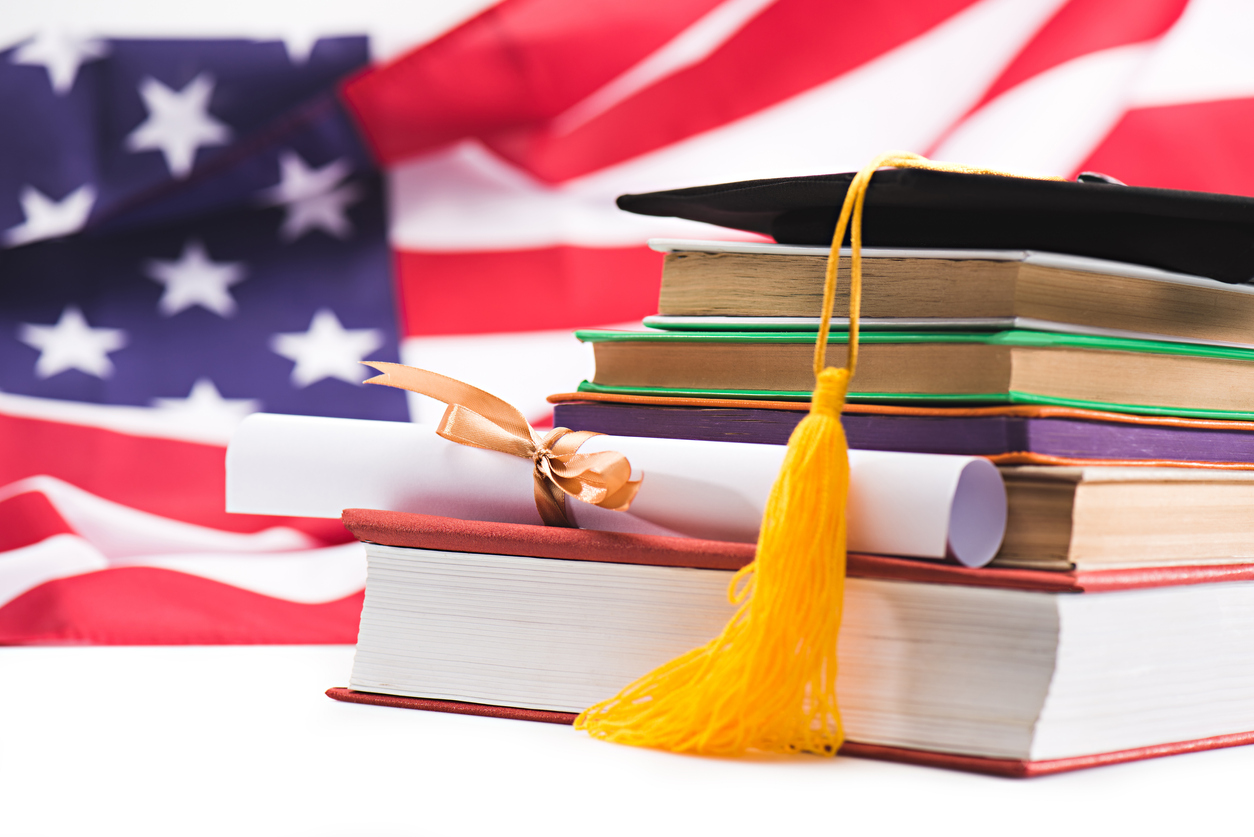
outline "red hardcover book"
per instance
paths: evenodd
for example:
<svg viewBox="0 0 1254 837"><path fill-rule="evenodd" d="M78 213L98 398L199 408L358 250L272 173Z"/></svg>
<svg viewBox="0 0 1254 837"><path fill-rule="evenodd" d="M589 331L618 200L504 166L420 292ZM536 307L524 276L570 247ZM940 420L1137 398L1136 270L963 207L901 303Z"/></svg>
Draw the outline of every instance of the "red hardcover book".
<svg viewBox="0 0 1254 837"><path fill-rule="evenodd" d="M932 562L850 554L845 612L840 641L839 697L847 739L842 754L1022 777L1254 742L1254 564L1076 572L968 568ZM366 545L371 566L351 687L327 691L336 700L568 724L584 706L613 694L637 676L715 634L731 612L724 593L732 572L753 559L752 545L467 521L413 514L349 509L343 523Z"/></svg>

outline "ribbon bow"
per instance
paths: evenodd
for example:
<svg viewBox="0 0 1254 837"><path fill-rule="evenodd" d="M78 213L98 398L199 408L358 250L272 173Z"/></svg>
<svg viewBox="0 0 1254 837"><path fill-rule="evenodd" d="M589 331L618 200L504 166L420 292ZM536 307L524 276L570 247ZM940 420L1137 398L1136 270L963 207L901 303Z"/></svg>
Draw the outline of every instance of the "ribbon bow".
<svg viewBox="0 0 1254 837"><path fill-rule="evenodd" d="M565 495L611 510L627 510L639 489L641 480L630 481L631 465L621 453L611 451L583 454L576 452L586 441L599 433L556 428L542 435L531 426L516 408L494 395L457 380L425 370L394 363L365 361L367 365L382 373L364 382L401 388L437 399L448 405L437 429L438 435L456 443L505 453L534 461L534 495L537 509L545 525L573 527L566 514Z"/></svg>

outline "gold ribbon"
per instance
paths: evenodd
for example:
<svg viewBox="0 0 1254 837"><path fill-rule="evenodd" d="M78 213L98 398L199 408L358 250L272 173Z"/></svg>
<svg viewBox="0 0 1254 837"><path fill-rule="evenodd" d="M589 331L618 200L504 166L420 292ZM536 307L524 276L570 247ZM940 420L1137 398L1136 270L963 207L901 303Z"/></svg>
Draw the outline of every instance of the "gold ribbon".
<svg viewBox="0 0 1254 837"><path fill-rule="evenodd" d="M573 527L566 514L565 496L611 510L627 511L639 488L641 480L630 481L631 465L623 454L612 451L582 454L577 451L586 441L599 433L556 428L543 434L533 428L516 408L496 396L460 381L429 371L394 363L366 361L366 365L382 373L364 382L401 388L437 399L448 405L437 430L439 436L459 444L507 453L534 462L534 495L537 509L545 525Z"/></svg>

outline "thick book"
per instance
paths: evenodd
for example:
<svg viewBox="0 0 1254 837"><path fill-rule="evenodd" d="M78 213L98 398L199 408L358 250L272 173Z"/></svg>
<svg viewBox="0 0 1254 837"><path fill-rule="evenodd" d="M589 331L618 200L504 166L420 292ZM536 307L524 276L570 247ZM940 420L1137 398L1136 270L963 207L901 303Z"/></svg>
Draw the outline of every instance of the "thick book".
<svg viewBox="0 0 1254 837"><path fill-rule="evenodd" d="M1239 420L1254 420L1254 349L1015 330L989 333L935 332L868 332L861 335L858 366L847 397L851 402L953 405L1010 403L1054 405L1144 414ZM575 335L595 348L595 377L579 386L580 391L645 395L808 400L813 383L814 335L794 332L703 332L587 330ZM832 333L829 343L828 365L844 364L848 334Z"/></svg>
<svg viewBox="0 0 1254 837"><path fill-rule="evenodd" d="M968 568L850 554L846 598L840 638L838 693L847 742L843 753L1004 775L1027 776L1254 741L1254 565L1062 573ZM752 545L462 521L408 514L349 509L343 521L366 545L369 567L359 642L349 686L328 691L336 700L567 723L586 706L611 696L637 676L716 635L732 611L725 594L732 572L752 560Z"/></svg>
<svg viewBox="0 0 1254 837"><path fill-rule="evenodd" d="M869 330L1002 330L1014 328L1143 338L1152 337L1243 345L1254 344L1254 286L1232 284L1140 266L1068 255L1020 250L984 251L867 248L863 251L862 326ZM662 276L658 316L646 318L645 325L670 329L723 330L817 330L829 248L762 243L655 240L649 246L666 254ZM848 260L841 267L834 312L848 310ZM836 318L833 327L847 327L847 319Z"/></svg>
<svg viewBox="0 0 1254 837"><path fill-rule="evenodd" d="M1008 514L1005 536L993 563L998 566L1048 569L1153 566L1254 563L1254 470L1202 470L1197 468L1012 466L1000 468L1007 490Z"/></svg>
<svg viewBox="0 0 1254 837"><path fill-rule="evenodd" d="M982 249L1021 249L1070 254L1142 265L1234 283L1248 282L1254 275L1254 197L1087 182L1065 182L1001 176L899 169L876 172L866 193L862 232L864 246ZM639 214L677 217L763 234L781 243L824 246L829 244L853 172L718 184L619 197L618 207Z"/></svg>
<svg viewBox="0 0 1254 837"><path fill-rule="evenodd" d="M850 447L858 449L985 456L1000 464L1076 465L1097 464L1254 469L1254 421L1231 421L1127 414L1051 406L1020 405L958 408L863 404L847 404L842 421ZM554 394L554 425L615 435L776 444L784 444L810 407L804 402L656 397L589 393Z"/></svg>

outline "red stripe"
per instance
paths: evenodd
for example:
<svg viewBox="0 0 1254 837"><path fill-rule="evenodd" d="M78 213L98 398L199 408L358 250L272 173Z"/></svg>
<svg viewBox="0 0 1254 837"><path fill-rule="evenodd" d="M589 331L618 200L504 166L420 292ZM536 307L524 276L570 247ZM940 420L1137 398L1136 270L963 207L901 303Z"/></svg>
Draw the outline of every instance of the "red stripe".
<svg viewBox="0 0 1254 837"><path fill-rule="evenodd" d="M1137 109L1127 112L1109 135L1078 169L1104 172L1133 185L1193 190L1254 196L1254 169L1249 162L1254 152L1254 98L1246 98Z"/></svg>
<svg viewBox="0 0 1254 837"><path fill-rule="evenodd" d="M970 116L995 99L1023 82L1066 62L1097 51L1148 41L1161 37L1176 23L1189 0L1072 0L1050 19L989 87L978 102L936 139L927 151L929 155L939 148Z"/></svg>
<svg viewBox="0 0 1254 837"><path fill-rule="evenodd" d="M506 0L431 43L392 62L348 80L342 93L381 162L391 164L466 136L484 136L553 117L578 102L658 48L718 4L719 0L646 0L589 3L578 0Z"/></svg>
<svg viewBox="0 0 1254 837"><path fill-rule="evenodd" d="M406 252L397 253L400 303L405 333L410 336L456 335L571 328L636 320L657 312L662 256L644 247L613 249L562 247L533 250L444 253Z"/></svg>
<svg viewBox="0 0 1254 837"><path fill-rule="evenodd" d="M251 644L355 643L363 598L362 592L325 604L300 604L270 597L187 574L156 568L115 568L51 581L33 588L0 608L0 644L64 643L114 645Z"/></svg>
<svg viewBox="0 0 1254 837"><path fill-rule="evenodd" d="M97 428L0 415L0 486L38 474L59 478L91 493L130 507L182 521L230 531L250 532L281 525L295 527L331 544L352 540L338 521L229 514L225 513L225 448L221 446L129 435Z"/></svg>
<svg viewBox="0 0 1254 837"><path fill-rule="evenodd" d="M1070 0L1040 31L987 90L975 110L1015 86L1039 74L1073 59L1095 52L1159 38L1173 26L1183 12L1189 0Z"/></svg>
<svg viewBox="0 0 1254 837"><path fill-rule="evenodd" d="M744 118L833 79L917 37L972 4L974 0L896 0L890 7L861 0L778 0L707 59L658 82L569 133L555 136L546 124L484 139L492 149L544 181L558 182L583 175Z"/></svg>
<svg viewBox="0 0 1254 837"><path fill-rule="evenodd" d="M62 516L45 494L34 491L10 497L0 502L0 553L32 545L53 536L61 534L73 534L74 530Z"/></svg>
<svg viewBox="0 0 1254 837"><path fill-rule="evenodd" d="M834 78L918 36L975 2L971 0L896 0L891 9L861 0L780 0L755 18L705 60L662 80L566 135L554 136L547 122L650 54L715 4L709 2L662 0L607 5L564 0L517 0L500 5L455 31L393 63L352 79L344 88L345 97L382 163L391 164L461 138L476 136L536 176L550 182L566 180L639 155L749 115Z"/></svg>

